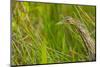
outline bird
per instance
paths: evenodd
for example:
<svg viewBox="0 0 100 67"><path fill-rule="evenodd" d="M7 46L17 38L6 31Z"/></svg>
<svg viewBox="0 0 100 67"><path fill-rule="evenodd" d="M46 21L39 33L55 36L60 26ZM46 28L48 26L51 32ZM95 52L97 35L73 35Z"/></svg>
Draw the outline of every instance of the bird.
<svg viewBox="0 0 100 67"><path fill-rule="evenodd" d="M93 61L94 59L95 61L96 56L95 43L94 39L90 36L89 32L85 25L85 23L84 25L81 21L74 18L70 16L66 16L65 18L57 23L57 25L64 24L69 24L75 26L75 27L79 33L79 34L81 37L83 41L85 46L87 49L89 57L89 60Z"/></svg>

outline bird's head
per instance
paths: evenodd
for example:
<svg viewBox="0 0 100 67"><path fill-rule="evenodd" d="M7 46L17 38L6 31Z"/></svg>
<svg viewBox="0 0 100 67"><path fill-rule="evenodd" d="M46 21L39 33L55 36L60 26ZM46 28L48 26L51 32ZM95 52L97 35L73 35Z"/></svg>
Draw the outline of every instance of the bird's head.
<svg viewBox="0 0 100 67"><path fill-rule="evenodd" d="M74 19L72 17L68 16L66 17L62 20L57 23L57 25L64 24L74 24Z"/></svg>

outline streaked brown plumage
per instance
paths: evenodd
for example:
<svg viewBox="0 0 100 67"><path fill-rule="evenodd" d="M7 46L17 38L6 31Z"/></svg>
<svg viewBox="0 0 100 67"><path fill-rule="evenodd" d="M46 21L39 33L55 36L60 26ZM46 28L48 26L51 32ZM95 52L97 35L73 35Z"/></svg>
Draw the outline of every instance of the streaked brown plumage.
<svg viewBox="0 0 100 67"><path fill-rule="evenodd" d="M95 48L95 42L91 37L88 30L87 29L84 24L83 24L79 21L71 17L67 16L68 17L65 17L63 21L56 23L59 24L70 24L75 26L79 33L85 44L84 44L88 50L89 58L89 60L95 60L95 51L96 53Z"/></svg>

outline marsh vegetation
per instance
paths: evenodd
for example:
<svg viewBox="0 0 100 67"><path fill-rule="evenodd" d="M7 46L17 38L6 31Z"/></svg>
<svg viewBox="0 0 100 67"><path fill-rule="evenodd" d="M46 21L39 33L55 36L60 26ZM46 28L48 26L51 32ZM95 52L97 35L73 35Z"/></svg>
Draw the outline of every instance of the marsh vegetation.
<svg viewBox="0 0 100 67"><path fill-rule="evenodd" d="M16 2L13 7L12 10L12 41L11 50L12 54L11 59L12 65L17 65L36 64L44 64L59 63L70 62L89 61L89 55L87 49L84 45L84 43L79 33L75 28L74 26L66 25L56 25L57 23L63 19L63 17L70 16L81 21L87 28L91 37L95 40L96 36L95 35L96 20L95 17L95 6L86 6L76 5L58 4L45 3L29 2Z"/></svg>

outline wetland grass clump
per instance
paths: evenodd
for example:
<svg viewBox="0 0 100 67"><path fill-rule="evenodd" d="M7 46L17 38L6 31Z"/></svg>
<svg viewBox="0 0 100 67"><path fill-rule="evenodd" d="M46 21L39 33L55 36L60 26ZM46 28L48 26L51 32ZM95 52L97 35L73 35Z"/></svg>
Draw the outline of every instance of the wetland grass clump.
<svg viewBox="0 0 100 67"><path fill-rule="evenodd" d="M49 64L54 63L75 62L86 61L90 61L90 56L89 56L87 48L84 46L85 44L79 33L75 28L74 26L66 25L56 25L57 23L63 19L63 17L70 16L71 16L74 18L78 19L85 25L87 30L88 30L91 37L95 42L96 37L95 34L96 21L95 16L95 6L82 6L76 5L58 4L43 3L29 2L17 2L14 4L14 8L12 10L12 37L11 54L12 52L11 61L12 65L17 65L36 64Z"/></svg>

